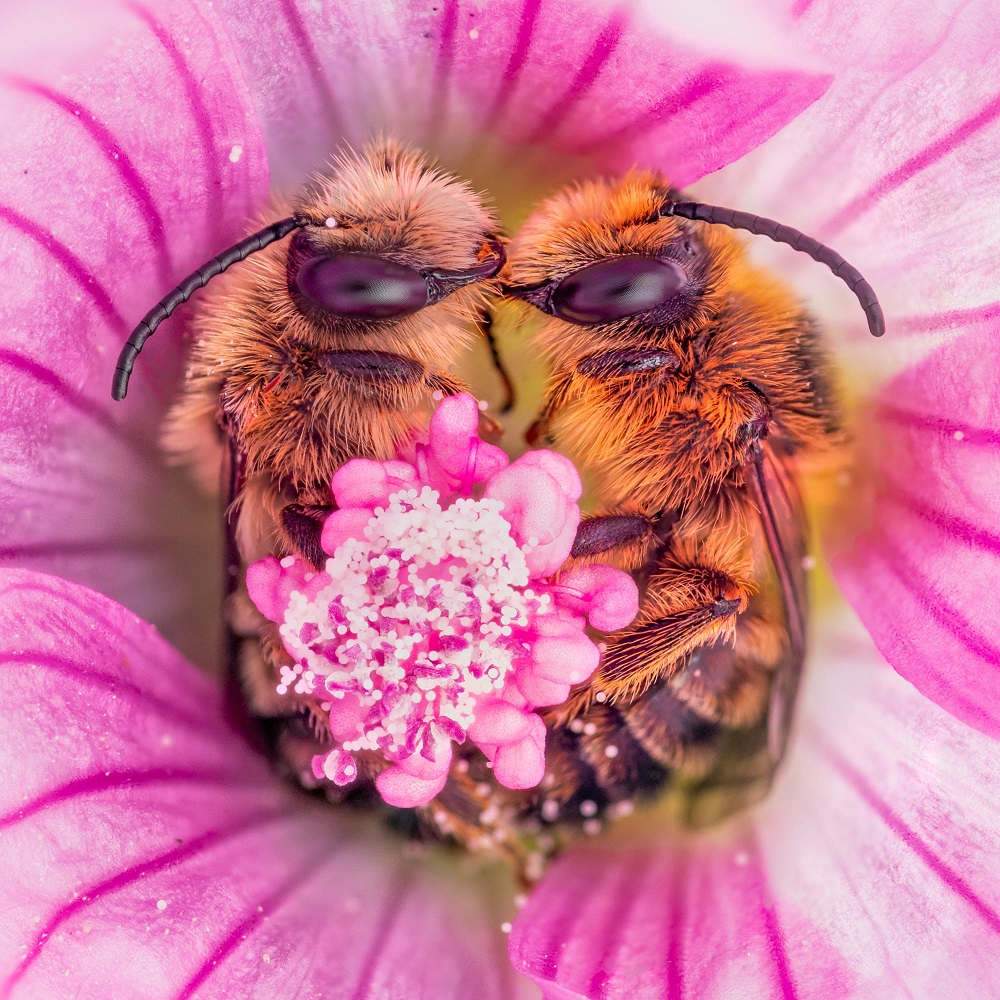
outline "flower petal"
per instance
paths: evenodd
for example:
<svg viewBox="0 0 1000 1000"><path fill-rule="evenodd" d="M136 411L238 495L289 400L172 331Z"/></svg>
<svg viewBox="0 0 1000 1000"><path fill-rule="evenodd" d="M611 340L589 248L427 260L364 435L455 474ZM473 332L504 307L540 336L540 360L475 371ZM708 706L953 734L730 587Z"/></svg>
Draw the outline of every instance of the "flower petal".
<svg viewBox="0 0 1000 1000"><path fill-rule="evenodd" d="M389 495L415 483L417 478L416 472L410 464L400 461L381 462L369 459L358 458L348 462L336 471L331 479L331 490L339 508L358 507L373 508L384 504L388 499Z"/></svg>
<svg viewBox="0 0 1000 1000"><path fill-rule="evenodd" d="M532 714L528 716L529 732L521 739L498 746L492 758L494 776L499 783L509 788L533 788L541 782L545 772L545 749L546 729L543 721L539 716Z"/></svg>
<svg viewBox="0 0 1000 1000"><path fill-rule="evenodd" d="M1000 230L989 222L1000 215L1000 66L995 58L994 8L988 0L958 4L870 5L817 0L799 5L802 42L821 51L836 73L836 82L825 95L781 133L746 158L706 182L702 197L776 218L834 246L866 275L886 309L888 336L884 344L869 344L853 363L874 366L892 350L890 337L961 329L962 320L1000 316L994 262L1000 254ZM864 318L849 292L801 254L765 246L763 250L804 293L838 337L867 338Z"/></svg>
<svg viewBox="0 0 1000 1000"><path fill-rule="evenodd" d="M882 664L857 623L849 623L835 636L823 635L824 664L808 682L801 736L768 802L749 816L707 837L662 836L662 817L637 818L630 832L622 828L617 846L571 851L552 867L516 921L509 948L515 965L542 986L545 997L632 998L830 997L885 998L990 995L1000 978L1000 864L996 852L1000 746L964 726L926 700Z"/></svg>
<svg viewBox="0 0 1000 1000"><path fill-rule="evenodd" d="M838 578L886 658L924 693L966 723L994 736L1000 736L1000 644L991 597L1000 576L1000 392L995 358L1000 357L1000 323L973 328L888 384L879 399L865 458L848 486L857 532L835 563Z"/></svg>
<svg viewBox="0 0 1000 1000"><path fill-rule="evenodd" d="M776 32L758 31L746 42L761 70L685 42L671 31L671 6L649 5L652 12L601 2L580 3L567 0L524 0L520 2L449 0L430 6L417 0L395 3L389 18L381 8L346 2L318 4L295 0L260 7L245 0L226 0L218 5L235 38L267 132L275 175L282 183L299 182L322 163L344 138L356 145L380 128L427 147L455 162L475 163L474 146L488 146L483 180L535 170L537 186L551 181L554 154L557 169L625 170L635 162L659 164L681 185L738 158L783 126L824 91L829 78L790 67L788 41ZM703 40L718 34L710 8L700 16Z"/></svg>
<svg viewBox="0 0 1000 1000"><path fill-rule="evenodd" d="M0 157L10 168L0 174L0 267L11 279L0 290L0 411L4 413L0 455L1 561L60 573L101 589L141 611L208 663L216 643L220 518L215 505L194 496L178 474L165 471L154 438L180 366L182 340L178 321L163 325L138 361L127 402L114 404L109 393L115 360L133 326L177 280L233 242L266 198L268 178L261 135L230 44L209 7L170 0L151 9L138 3L32 4L5 21L0 57L6 75L0 85Z"/></svg>
<svg viewBox="0 0 1000 1000"><path fill-rule="evenodd" d="M453 998L509 996L512 975L498 949L480 889L457 875L402 858L396 843L356 816L318 803L279 781L223 720L220 687L188 664L147 625L105 598L51 576L0 570L0 618L4 780L0 795L0 994L13 1000L43 997L116 998L344 995Z"/></svg>

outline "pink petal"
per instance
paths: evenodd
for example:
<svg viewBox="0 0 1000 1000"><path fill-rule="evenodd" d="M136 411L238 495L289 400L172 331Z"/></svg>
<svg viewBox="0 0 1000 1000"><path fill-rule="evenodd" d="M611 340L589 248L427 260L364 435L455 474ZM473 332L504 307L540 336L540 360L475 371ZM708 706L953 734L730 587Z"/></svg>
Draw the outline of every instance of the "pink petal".
<svg viewBox="0 0 1000 1000"><path fill-rule="evenodd" d="M819 50L836 74L836 82L821 99L775 138L707 184L704 197L780 219L832 245L862 271L880 295L890 337L961 329L963 321L1000 315L994 263L1000 253L1000 231L983 221L1000 215L1000 67L994 58L993 7L987 0L904 9L896 5L849 5L820 0L799 4L801 42ZM863 317L852 296L803 255L780 250L774 260L819 311L837 337L867 337ZM852 364L878 364L890 348L868 343ZM975 206L975 212L961 218L943 207L953 204L957 184L963 204Z"/></svg>
<svg viewBox="0 0 1000 1000"><path fill-rule="evenodd" d="M349 507L334 511L329 515L323 525L321 536L321 546L328 555L333 555L339 546L351 539L363 539L366 530L373 518L373 511L366 507Z"/></svg>
<svg viewBox="0 0 1000 1000"><path fill-rule="evenodd" d="M498 746L492 759L494 776L503 786L511 788L532 788L540 783L545 773L545 741L546 731L544 723L539 716L532 714L529 718L529 733L519 740Z"/></svg>
<svg viewBox="0 0 1000 1000"><path fill-rule="evenodd" d="M469 737L478 743L482 743L494 745L511 743L523 739L530 731L533 714L518 708L505 701L495 700L477 704L475 720L468 730Z"/></svg>
<svg viewBox="0 0 1000 1000"><path fill-rule="evenodd" d="M466 392L443 400L437 407L431 419L429 430L429 445L431 457L448 479L461 485L482 482L508 465L509 460L502 449L479 440L479 409L476 400Z"/></svg>
<svg viewBox="0 0 1000 1000"><path fill-rule="evenodd" d="M515 682L518 690L523 696L528 704L534 706L544 706L559 705L567 699L571 688L571 684L549 680L533 672L523 671L518 674Z"/></svg>
<svg viewBox="0 0 1000 1000"><path fill-rule="evenodd" d="M352 694L347 694L340 698L331 697L328 718L328 722L331 733L336 740L343 741L357 737L361 731L361 726L369 710L358 697Z"/></svg>
<svg viewBox="0 0 1000 1000"><path fill-rule="evenodd" d="M536 625L541 634L531 647L531 671L533 675L561 684L576 684L585 681L598 666L600 654L596 645L586 636L581 624L553 617L536 618Z"/></svg>
<svg viewBox="0 0 1000 1000"><path fill-rule="evenodd" d="M578 501L582 493L582 485L579 474L571 460L556 452L543 449L528 452L518 458L513 465L521 468L528 467L543 470L555 480L568 500L573 502Z"/></svg>
<svg viewBox="0 0 1000 1000"><path fill-rule="evenodd" d="M435 781L443 774L447 775L452 757L452 749L453 745L450 739L441 736L435 738L429 752L431 756L425 756L422 752L417 752L407 757L396 759L395 763L400 771L408 775L427 781Z"/></svg>
<svg viewBox="0 0 1000 1000"><path fill-rule="evenodd" d="M670 9L648 5L646 13L606 4L543 0L476 5L460 0L433 5L410 0L394 4L391 18L361 5L343 2L316 5L300 0L260 8L243 0L226 0L220 7L239 46L281 181L299 181L324 162L343 136L356 145L380 128L426 146L456 162L468 158L469 147L486 145L490 177L535 177L536 190L549 185L553 171L624 170L636 162L661 164L683 185L739 157L786 124L823 92L829 80L792 67L789 42L773 30L766 15L746 20L754 29L740 41L762 70L697 45L720 34L714 7L687 13L686 36L700 35L699 43L685 42L673 28L677 18ZM279 70L271 53L283 54Z"/></svg>
<svg viewBox="0 0 1000 1000"><path fill-rule="evenodd" d="M445 771L433 777L427 778L418 777L408 773L398 766L393 766L380 773L376 780L377 789L387 804L403 808L414 808L429 803L445 786L449 773Z"/></svg>
<svg viewBox="0 0 1000 1000"><path fill-rule="evenodd" d="M521 544L533 539L532 545L544 545L554 540L563 529L571 506L554 478L540 469L520 466L516 463L490 477L484 492L484 498L502 501L504 505L501 514L511 524L511 536Z"/></svg>
<svg viewBox="0 0 1000 1000"><path fill-rule="evenodd" d="M220 515L217 503L203 501L178 473L164 470L156 433L180 370L182 321L170 321L157 332L138 362L127 402L113 403L109 391L115 360L133 326L177 280L240 237L267 197L268 175L262 139L234 53L211 8L167 0L154 8L118 3L32 4L9 13L0 43L5 76L0 89L0 158L9 168L0 173L0 269L11 277L0 289L0 408L5 429L0 461L1 561L53 571L101 589L155 620L164 631L206 662L214 661L218 621Z"/></svg>
<svg viewBox="0 0 1000 1000"><path fill-rule="evenodd" d="M14 1000L75 996L82 1000L215 997L353 995L427 998L508 997L513 986L481 888L466 878L402 858L394 841L348 814L309 800L274 776L222 719L222 689L183 660L147 625L105 598L56 578L16 570L0 572L4 775L0 796L0 992Z"/></svg>
<svg viewBox="0 0 1000 1000"><path fill-rule="evenodd" d="M283 570L277 558L269 557L249 567L246 576L247 591L254 604L261 613L272 622L279 622L283 621L290 594L296 587L297 583L293 576Z"/></svg>
<svg viewBox="0 0 1000 1000"><path fill-rule="evenodd" d="M1000 644L990 599L1000 575L1000 394L997 390L997 358L1000 354L1000 325L974 326L962 337L941 348L884 387L877 405L877 431L845 498L857 527L849 548L836 561L838 579L887 660L926 695L965 722L993 736L1000 736Z"/></svg>
<svg viewBox="0 0 1000 1000"><path fill-rule="evenodd" d="M613 631L629 625L638 613L638 590L633 579L624 572L603 564L594 564L574 569L560 576L555 590L557 601L562 605L587 614L591 626L602 631Z"/></svg>
<svg viewBox="0 0 1000 1000"><path fill-rule="evenodd" d="M384 506L391 494L416 483L416 470L407 463L399 461L381 462L359 458L348 462L335 473L331 481L331 490L339 508L357 508L361 507L373 509L377 506Z"/></svg>
<svg viewBox="0 0 1000 1000"><path fill-rule="evenodd" d="M527 566L533 579L544 578L552 575L558 571L569 557L575 540L581 517L579 507L575 504L570 504L566 510L566 518L558 535L549 543L536 546L525 553Z"/></svg>
<svg viewBox="0 0 1000 1000"><path fill-rule="evenodd" d="M341 749L336 749L324 755L315 755L312 759L312 768L314 776L319 779L326 777L338 785L348 785L358 777L358 769L353 755Z"/></svg>
<svg viewBox="0 0 1000 1000"><path fill-rule="evenodd" d="M659 833L647 823L617 830L617 845L570 852L552 866L515 923L509 947L515 967L531 977L550 998L695 998L709 1000L737 997L904 997L989 996L1000 979L1000 867L996 851L1000 747L929 703L883 664L857 625L846 623L839 634L821 636L824 655L807 687L800 737L769 801L748 817L705 838Z"/></svg>

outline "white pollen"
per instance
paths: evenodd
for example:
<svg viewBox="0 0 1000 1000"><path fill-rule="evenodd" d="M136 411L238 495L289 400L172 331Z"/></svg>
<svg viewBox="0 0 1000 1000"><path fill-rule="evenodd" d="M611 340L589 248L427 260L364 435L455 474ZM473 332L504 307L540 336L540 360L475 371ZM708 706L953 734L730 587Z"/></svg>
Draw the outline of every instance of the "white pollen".
<svg viewBox="0 0 1000 1000"><path fill-rule="evenodd" d="M588 818L596 816L598 809L596 802L588 799L580 803L579 810L581 815Z"/></svg>
<svg viewBox="0 0 1000 1000"><path fill-rule="evenodd" d="M335 228L338 226L338 222L336 218L332 217L325 218L325 226L329 228Z"/></svg>
<svg viewBox="0 0 1000 1000"><path fill-rule="evenodd" d="M595 695L595 700L600 703L604 703L607 699L607 694L603 691L598 691Z"/></svg>
<svg viewBox="0 0 1000 1000"><path fill-rule="evenodd" d="M960 442L960 441L964 440L965 436L964 432L960 430L956 430L953 434L953 439Z"/></svg>
<svg viewBox="0 0 1000 1000"><path fill-rule="evenodd" d="M501 932L505 934L509 934L512 929L512 922L506 921L500 924L500 928Z"/></svg>
<svg viewBox="0 0 1000 1000"><path fill-rule="evenodd" d="M158 910L163 911L167 908L168 904L166 900L161 899L157 901L156 906Z"/></svg>
<svg viewBox="0 0 1000 1000"><path fill-rule="evenodd" d="M235 163L239 162L243 152L243 147L237 144L232 147L229 156L230 162Z"/></svg>
<svg viewBox="0 0 1000 1000"><path fill-rule="evenodd" d="M482 399L478 401L478 407L480 411L484 411L488 410L489 406L488 401ZM470 37L477 37L474 35L472 35L472 32L470 32ZM474 32L477 29L473 29Z"/></svg>
<svg viewBox="0 0 1000 1000"><path fill-rule="evenodd" d="M594 836L600 832L602 828L601 820L593 819L587 819L582 825L583 832L589 836Z"/></svg>
<svg viewBox="0 0 1000 1000"><path fill-rule="evenodd" d="M479 36L479 32L478 28L472 28L469 32L469 36L472 40L476 40ZM509 924L508 927L509 930Z"/></svg>
<svg viewBox="0 0 1000 1000"><path fill-rule="evenodd" d="M802 558L801 563L803 570L808 571L815 569L816 561L814 557L808 555Z"/></svg>
<svg viewBox="0 0 1000 1000"><path fill-rule="evenodd" d="M583 727L583 734L589 736L596 734L597 730L596 724L592 723L586 723Z"/></svg>
<svg viewBox="0 0 1000 1000"><path fill-rule="evenodd" d="M609 745L605 748L605 756L609 758L616 758L619 752L619 748L613 744Z"/></svg>

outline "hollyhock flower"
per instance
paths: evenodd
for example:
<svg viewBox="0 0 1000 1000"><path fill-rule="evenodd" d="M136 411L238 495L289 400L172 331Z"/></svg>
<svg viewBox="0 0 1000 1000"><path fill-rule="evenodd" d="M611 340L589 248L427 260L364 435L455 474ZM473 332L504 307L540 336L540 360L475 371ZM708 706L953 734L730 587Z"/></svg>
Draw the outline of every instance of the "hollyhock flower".
<svg viewBox="0 0 1000 1000"><path fill-rule="evenodd" d="M1000 650L987 602L998 573L997 498L1000 403L996 389L1000 115L995 18L988 2L877 5L809 0L753 6L669 5L647 9L560 0L383 4L164 0L160 3L27 4L4 12L0 197L3 574L0 583L5 780L0 793L0 996L512 997L796 997L989 996L1000 988L1000 874L996 852ZM145 352L124 407L109 401L110 368L132 323L177 279L240 236L272 186L297 183L344 139L357 143L379 127L426 146L495 194L513 222L556 180L645 163L690 186L704 199L775 217L837 247L879 290L889 321L884 343L868 342L856 303L826 272L786 250L759 247L823 320L854 413L852 462L822 520L837 579L868 631L829 592L820 592L801 713L785 767L768 801L748 815L699 836L641 821L559 858L515 917L503 875L435 854L417 858L364 818L317 803L279 781L226 722L219 688L141 618L202 664L216 663L218 514L160 462L155 434L181 371L182 324L163 326ZM512 922L508 963L500 923Z"/></svg>
<svg viewBox="0 0 1000 1000"><path fill-rule="evenodd" d="M319 573L302 557L265 558L247 569L247 591L258 609L276 624L295 665L282 667L278 693L310 696L338 745L312 760L314 778L348 786L359 776L355 752L371 750L392 764L375 779L378 791L390 805L406 808L427 804L445 788L455 745L469 739L484 752L500 785L515 789L537 787L545 773L545 725L534 709L564 703L572 685L586 681L598 666L600 651L586 633L586 625L612 632L631 623L638 610L638 588L628 574L607 565L583 565L558 573L570 554L580 520L581 481L570 460L548 450L533 451L510 464L504 451L479 439L479 405L465 392L438 404L425 441L414 444L412 461L353 459L335 473L330 486L337 508L324 522L321 543L329 559Z"/></svg>

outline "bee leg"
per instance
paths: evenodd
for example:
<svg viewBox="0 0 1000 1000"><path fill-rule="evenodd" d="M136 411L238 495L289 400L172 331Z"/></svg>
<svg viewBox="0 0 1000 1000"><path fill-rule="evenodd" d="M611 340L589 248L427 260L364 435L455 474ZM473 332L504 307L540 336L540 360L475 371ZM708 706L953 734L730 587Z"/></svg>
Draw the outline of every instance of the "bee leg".
<svg viewBox="0 0 1000 1000"><path fill-rule="evenodd" d="M650 561L653 549L663 541L660 535L660 521L639 512L621 511L617 510L597 515L586 516L581 520L571 552L571 557L593 562L599 556L610 555L617 566L626 570L634 570Z"/></svg>
<svg viewBox="0 0 1000 1000"><path fill-rule="evenodd" d="M477 317L477 328L486 341L489 348L493 364L501 383L503 391L503 401L498 411L502 414L507 414L515 406L516 396L512 380L500 355L497 343L492 329L494 320L492 309L485 304L479 311Z"/></svg>
<svg viewBox="0 0 1000 1000"><path fill-rule="evenodd" d="M662 786L670 770L681 763L680 754L664 754L662 744L656 744L653 752L637 737L627 716L614 707L606 704L596 704L572 727L580 730L578 738L580 755L593 770L598 784L609 802L619 802L638 794L649 793ZM581 730L578 722L584 723Z"/></svg>
<svg viewBox="0 0 1000 1000"><path fill-rule="evenodd" d="M317 568L324 567L327 556L321 545L321 537L324 520L330 511L330 507L299 503L290 503L281 510L281 525L291 549L301 555Z"/></svg>

